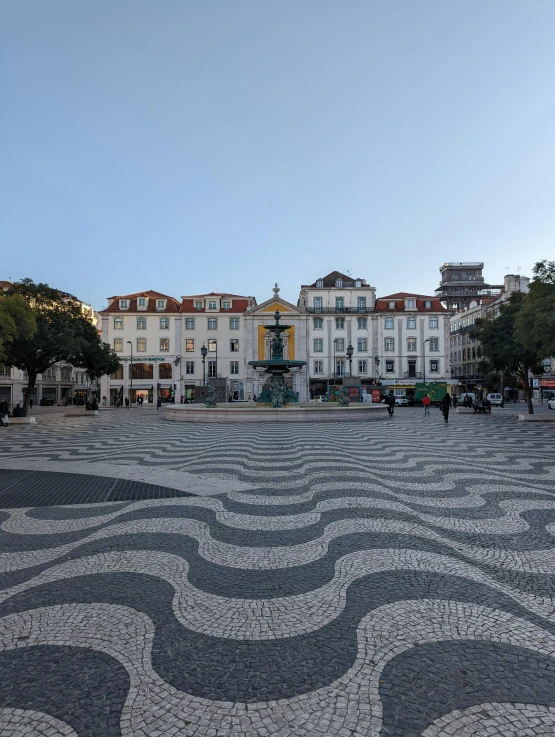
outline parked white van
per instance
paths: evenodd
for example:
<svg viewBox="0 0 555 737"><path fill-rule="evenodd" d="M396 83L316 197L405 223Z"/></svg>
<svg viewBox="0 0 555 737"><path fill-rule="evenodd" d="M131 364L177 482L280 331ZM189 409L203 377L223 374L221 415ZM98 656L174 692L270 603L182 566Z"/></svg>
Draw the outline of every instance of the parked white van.
<svg viewBox="0 0 555 737"><path fill-rule="evenodd" d="M486 398L491 404L492 405L501 405L503 401L502 396L500 393L489 393Z"/></svg>

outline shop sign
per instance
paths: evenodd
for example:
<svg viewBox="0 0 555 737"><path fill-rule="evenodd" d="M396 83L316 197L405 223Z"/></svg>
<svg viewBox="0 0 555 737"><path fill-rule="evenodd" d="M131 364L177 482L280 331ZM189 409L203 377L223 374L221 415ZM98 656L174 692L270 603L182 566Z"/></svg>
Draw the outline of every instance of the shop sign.
<svg viewBox="0 0 555 737"><path fill-rule="evenodd" d="M144 362L148 363L155 362L170 362L169 358L161 357L137 357L133 356L133 363L137 363ZM130 357L124 356L126 357L118 357L120 361L128 362L132 361Z"/></svg>

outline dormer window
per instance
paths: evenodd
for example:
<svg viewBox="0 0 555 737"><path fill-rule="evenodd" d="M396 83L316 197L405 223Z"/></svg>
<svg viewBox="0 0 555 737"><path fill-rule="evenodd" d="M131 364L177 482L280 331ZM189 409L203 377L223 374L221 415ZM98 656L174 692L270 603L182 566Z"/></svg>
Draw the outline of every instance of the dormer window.
<svg viewBox="0 0 555 737"><path fill-rule="evenodd" d="M210 300L208 304L208 309L212 310L216 310L217 308L217 302L214 300Z"/></svg>
<svg viewBox="0 0 555 737"><path fill-rule="evenodd" d="M120 301L119 299L119 305L120 309L125 310L129 308L129 300L125 299L121 299Z"/></svg>
<svg viewBox="0 0 555 737"><path fill-rule="evenodd" d="M388 304L388 309L395 309L395 303L394 301L390 301Z"/></svg>
<svg viewBox="0 0 555 737"><path fill-rule="evenodd" d="M407 299L406 302L407 309L415 309L416 305L416 303L414 299Z"/></svg>
<svg viewBox="0 0 555 737"><path fill-rule="evenodd" d="M159 310L164 310L166 307L166 300L162 299L158 299L156 303L156 309Z"/></svg>
<svg viewBox="0 0 555 737"><path fill-rule="evenodd" d="M196 310L202 310L203 306L203 305L202 301L195 301L194 306Z"/></svg>
<svg viewBox="0 0 555 737"><path fill-rule="evenodd" d="M144 297L139 297L137 301L137 306L139 310L145 310L147 306L147 299Z"/></svg>
<svg viewBox="0 0 555 737"><path fill-rule="evenodd" d="M343 282L341 279L337 279L335 283L335 287L338 288L343 288Z"/></svg>
<svg viewBox="0 0 555 737"><path fill-rule="evenodd" d="M228 301L224 301L223 304L223 309L226 310L230 310L231 308L231 303Z"/></svg>
<svg viewBox="0 0 555 737"><path fill-rule="evenodd" d="M317 280L316 285L317 288L323 288L324 284L322 279L318 279L320 280Z"/></svg>
<svg viewBox="0 0 555 737"><path fill-rule="evenodd" d="M362 285L361 281L360 280L356 280L355 282L355 286L356 288L360 288Z"/></svg>
<svg viewBox="0 0 555 737"><path fill-rule="evenodd" d="M432 304L430 300L426 300L425 303L425 307L426 309L430 309L432 306Z"/></svg>

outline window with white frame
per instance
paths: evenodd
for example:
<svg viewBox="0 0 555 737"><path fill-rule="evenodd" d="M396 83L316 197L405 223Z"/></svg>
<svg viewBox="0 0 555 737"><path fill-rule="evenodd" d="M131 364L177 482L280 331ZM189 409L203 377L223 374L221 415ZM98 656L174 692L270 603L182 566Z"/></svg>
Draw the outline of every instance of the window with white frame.
<svg viewBox="0 0 555 737"><path fill-rule="evenodd" d="M146 322L146 318L142 317L138 318L137 319L136 324L137 330L146 330L147 325Z"/></svg>
<svg viewBox="0 0 555 737"><path fill-rule="evenodd" d="M213 300L210 300L208 304L208 309L212 310L216 310L217 308L217 302Z"/></svg>
<svg viewBox="0 0 555 737"><path fill-rule="evenodd" d="M145 297L139 297L137 301L138 308L141 309L146 309L147 303L147 301Z"/></svg>
<svg viewBox="0 0 555 737"><path fill-rule="evenodd" d="M123 328L123 318L119 317L115 317L117 318L114 318L114 329L117 330L122 330Z"/></svg>
<svg viewBox="0 0 555 737"><path fill-rule="evenodd" d="M368 349L367 344L367 339L365 338L359 338L357 341L357 348L358 352L367 352Z"/></svg>
<svg viewBox="0 0 555 737"><path fill-rule="evenodd" d="M394 328L394 318L392 317L386 317L384 321L384 329L389 330L395 329Z"/></svg>
<svg viewBox="0 0 555 737"><path fill-rule="evenodd" d="M217 362L214 360L209 360L208 363L208 378L216 378L217 374Z"/></svg>
<svg viewBox="0 0 555 737"><path fill-rule="evenodd" d="M323 361L321 360L315 360L313 365L314 367L314 373L317 374L322 374L323 372Z"/></svg>
<svg viewBox="0 0 555 737"><path fill-rule="evenodd" d="M146 352L146 339L137 339L137 349L136 347L137 352Z"/></svg>
<svg viewBox="0 0 555 737"><path fill-rule="evenodd" d="M343 282L341 279L337 279L335 283L335 287L338 288L343 288Z"/></svg>
<svg viewBox="0 0 555 737"><path fill-rule="evenodd" d="M344 298L342 297L336 297L335 302L336 310L343 310L344 308Z"/></svg>
<svg viewBox="0 0 555 737"><path fill-rule="evenodd" d="M160 318L160 328L161 330L165 330L169 329L169 318L165 317L161 317L163 318Z"/></svg>
<svg viewBox="0 0 555 737"><path fill-rule="evenodd" d="M411 337L407 338L407 351L410 352L415 352L417 349L417 339L414 337Z"/></svg>
<svg viewBox="0 0 555 737"><path fill-rule="evenodd" d="M239 361L230 361L230 374L233 375L238 375L239 373Z"/></svg>
<svg viewBox="0 0 555 737"><path fill-rule="evenodd" d="M195 373L194 362L195 361L186 361L185 364L186 369L185 373L188 375L192 375Z"/></svg>
<svg viewBox="0 0 555 737"><path fill-rule="evenodd" d="M395 349L395 342L394 338L385 338L384 341L384 348L386 352L393 352Z"/></svg>
<svg viewBox="0 0 555 737"><path fill-rule="evenodd" d="M323 328L323 319L321 318L314 318L313 321L313 328L316 330L322 330Z"/></svg>
<svg viewBox="0 0 555 737"><path fill-rule="evenodd" d="M230 329L233 330L238 330L239 328L239 318L237 317L234 317L230 318Z"/></svg>
<svg viewBox="0 0 555 737"><path fill-rule="evenodd" d="M416 301L413 299L407 299L407 309L415 309L416 305Z"/></svg>
<svg viewBox="0 0 555 737"><path fill-rule="evenodd" d="M367 361L365 360L358 360L358 373L361 374L366 374L367 372Z"/></svg>
<svg viewBox="0 0 555 737"><path fill-rule="evenodd" d="M233 352L239 352L239 339L231 339L230 342L230 351Z"/></svg>
<svg viewBox="0 0 555 737"><path fill-rule="evenodd" d="M358 310L361 311L365 311L367 306L367 304L366 297L358 297L357 304Z"/></svg>
<svg viewBox="0 0 555 737"><path fill-rule="evenodd" d="M321 280L317 280L316 285L317 288L323 288L323 280L319 279Z"/></svg>
<svg viewBox="0 0 555 737"><path fill-rule="evenodd" d="M217 354L217 340L215 339L209 339L208 342L208 351L211 352L216 352Z"/></svg>
<svg viewBox="0 0 555 737"><path fill-rule="evenodd" d="M432 359L429 363L430 369L429 367L430 373L435 373L439 372L439 361L437 360Z"/></svg>
<svg viewBox="0 0 555 737"><path fill-rule="evenodd" d="M426 300L425 303L425 307L426 309L430 309L432 306L432 304L430 300Z"/></svg>
<svg viewBox="0 0 555 737"><path fill-rule="evenodd" d="M386 360L385 363L385 369L386 373L394 373L395 371L395 362L392 360Z"/></svg>
<svg viewBox="0 0 555 737"><path fill-rule="evenodd" d="M196 310L202 310L203 308L203 302L199 300L198 300L194 302L194 306Z"/></svg>
<svg viewBox="0 0 555 737"><path fill-rule="evenodd" d="M388 309L395 309L395 303L394 301L390 301L388 304Z"/></svg>
<svg viewBox="0 0 555 737"><path fill-rule="evenodd" d="M435 337L436 338L430 338L429 347L430 347L430 351L439 351L439 338Z"/></svg>
<svg viewBox="0 0 555 737"><path fill-rule="evenodd" d="M195 343L194 339L186 339L185 344L186 353L187 352L194 352L194 347Z"/></svg>
<svg viewBox="0 0 555 737"><path fill-rule="evenodd" d="M344 318L335 318L335 325L336 329L344 329Z"/></svg>
<svg viewBox="0 0 555 737"><path fill-rule="evenodd" d="M164 299L158 299L156 303L156 306L157 310L164 310L166 307L166 300Z"/></svg>
<svg viewBox="0 0 555 737"><path fill-rule="evenodd" d="M408 317L407 320L407 329L416 329L416 317Z"/></svg>
<svg viewBox="0 0 555 737"><path fill-rule="evenodd" d="M161 338L160 341L160 352L167 352L170 350L169 343L169 339L167 338Z"/></svg>
<svg viewBox="0 0 555 737"><path fill-rule="evenodd" d="M337 360L336 361L336 376L341 377L345 376L345 363L344 359L339 359Z"/></svg>
<svg viewBox="0 0 555 737"><path fill-rule="evenodd" d="M314 352L323 352L323 339L319 338L313 340L313 348Z"/></svg>
<svg viewBox="0 0 555 737"><path fill-rule="evenodd" d="M438 322L438 317L434 316L429 318L429 328L432 329L436 329L439 327Z"/></svg>
<svg viewBox="0 0 555 737"><path fill-rule="evenodd" d="M119 299L119 305L120 309L128 309L129 307L129 300L125 299L121 299L120 301Z"/></svg>
<svg viewBox="0 0 555 737"><path fill-rule="evenodd" d="M217 318L208 318L208 324L207 326L208 330L217 330Z"/></svg>
<svg viewBox="0 0 555 737"><path fill-rule="evenodd" d="M317 312L321 312L322 310L322 306L323 300L322 302L322 297L314 297L314 311Z"/></svg>
<svg viewBox="0 0 555 737"><path fill-rule="evenodd" d="M195 327L195 319L193 318L186 318L185 321L185 329L189 330L193 330Z"/></svg>
<svg viewBox="0 0 555 737"><path fill-rule="evenodd" d="M115 338L117 339L114 339L114 351L117 352L122 352L123 350L123 339L119 338Z"/></svg>
<svg viewBox="0 0 555 737"><path fill-rule="evenodd" d="M227 311L231 309L231 303L228 301L224 301L223 304L223 310L225 310Z"/></svg>
<svg viewBox="0 0 555 737"><path fill-rule="evenodd" d="M335 348L336 352L343 352L345 349L345 339L341 338L340 339L336 339L334 340Z"/></svg>
<svg viewBox="0 0 555 737"><path fill-rule="evenodd" d="M360 280L356 280L355 283L355 288L360 288L362 286L362 282Z"/></svg>
<svg viewBox="0 0 555 737"><path fill-rule="evenodd" d="M367 329L367 318L363 317L359 317L357 321L358 330L359 329Z"/></svg>

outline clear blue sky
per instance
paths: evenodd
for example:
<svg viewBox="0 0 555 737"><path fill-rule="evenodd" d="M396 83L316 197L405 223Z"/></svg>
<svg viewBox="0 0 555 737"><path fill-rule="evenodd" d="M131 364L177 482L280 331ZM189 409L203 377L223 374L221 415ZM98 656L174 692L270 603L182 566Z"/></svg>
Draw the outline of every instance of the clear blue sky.
<svg viewBox="0 0 555 737"><path fill-rule="evenodd" d="M366 278L382 295L400 290L431 293L439 281L438 267L446 260L485 260L485 276L495 283L509 270L529 274L534 261L555 256L555 0L363 1L156 0L2 0L0 7L0 198L0 278L28 276L65 289L100 309L108 296L152 288L176 296L215 290L254 295L262 302L278 280L285 298L296 301L299 286L336 269Z"/></svg>

